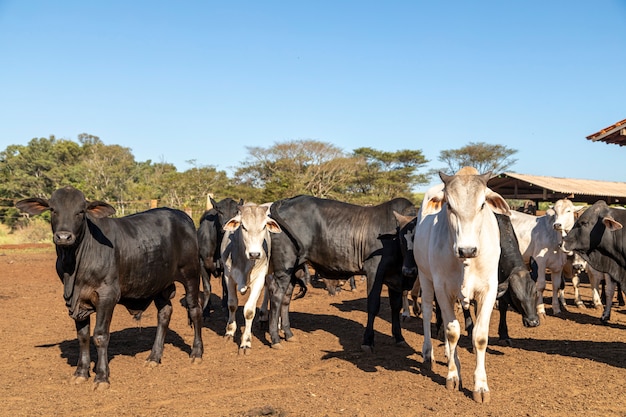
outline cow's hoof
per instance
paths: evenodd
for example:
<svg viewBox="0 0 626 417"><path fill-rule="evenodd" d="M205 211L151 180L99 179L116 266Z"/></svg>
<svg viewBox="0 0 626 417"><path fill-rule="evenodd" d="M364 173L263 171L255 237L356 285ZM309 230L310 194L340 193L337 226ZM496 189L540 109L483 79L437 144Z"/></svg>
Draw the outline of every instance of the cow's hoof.
<svg viewBox="0 0 626 417"><path fill-rule="evenodd" d="M446 388L449 390L459 390L460 386L460 381L458 377L454 377L446 380Z"/></svg>
<svg viewBox="0 0 626 417"><path fill-rule="evenodd" d="M297 342L298 340L296 336L292 336L288 338L285 338L285 341L290 342Z"/></svg>
<svg viewBox="0 0 626 417"><path fill-rule="evenodd" d="M106 390L110 388L110 383L105 381L101 381L103 382L95 382L93 387L94 391L102 391Z"/></svg>
<svg viewBox="0 0 626 417"><path fill-rule="evenodd" d="M274 349L280 350L284 349L283 345L279 342L280 343L275 343L270 346Z"/></svg>
<svg viewBox="0 0 626 417"><path fill-rule="evenodd" d="M408 343L404 340L397 342L396 343L396 347L409 347Z"/></svg>
<svg viewBox="0 0 626 417"><path fill-rule="evenodd" d="M371 345L366 345L364 343L361 347L362 351L366 352L367 353L374 353L374 347Z"/></svg>
<svg viewBox="0 0 626 417"><path fill-rule="evenodd" d="M480 391L473 391L473 400L479 403L485 404L490 402L490 391L478 390Z"/></svg>
<svg viewBox="0 0 626 417"><path fill-rule="evenodd" d="M582 301L578 302L577 301L576 306L580 309L586 309L586 307Z"/></svg>
<svg viewBox="0 0 626 417"><path fill-rule="evenodd" d="M191 363L194 365L200 365L203 361L204 360L200 357L192 357L191 359Z"/></svg>
<svg viewBox="0 0 626 417"><path fill-rule="evenodd" d="M541 313L538 313L539 320L540 324L545 324L546 322L546 316L545 312Z"/></svg>
<svg viewBox="0 0 626 417"><path fill-rule="evenodd" d="M73 375L70 380L70 383L73 384L77 385L85 383L88 379L88 378L83 376L79 376Z"/></svg>
<svg viewBox="0 0 626 417"><path fill-rule="evenodd" d="M432 369L432 361L430 360L424 360L422 363L421 367L425 370L427 371L431 371Z"/></svg>
<svg viewBox="0 0 626 417"><path fill-rule="evenodd" d="M251 354L251 348L246 346L239 348L238 353L240 355L247 355Z"/></svg>
<svg viewBox="0 0 626 417"><path fill-rule="evenodd" d="M224 339L225 342L230 342L232 341L234 337L233 335L225 334L223 339Z"/></svg>
<svg viewBox="0 0 626 417"><path fill-rule="evenodd" d="M154 368L158 366L158 362L157 362L153 360L148 359L144 364L144 366L151 368Z"/></svg>
<svg viewBox="0 0 626 417"><path fill-rule="evenodd" d="M512 345L512 340L509 338L503 338L505 339L500 339L499 338L498 343L500 346L504 346L511 347Z"/></svg>

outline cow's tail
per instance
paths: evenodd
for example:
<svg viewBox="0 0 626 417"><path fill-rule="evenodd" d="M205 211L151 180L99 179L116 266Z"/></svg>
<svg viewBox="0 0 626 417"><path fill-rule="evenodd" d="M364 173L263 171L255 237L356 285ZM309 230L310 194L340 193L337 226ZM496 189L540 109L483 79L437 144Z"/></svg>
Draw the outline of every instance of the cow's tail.
<svg viewBox="0 0 626 417"><path fill-rule="evenodd" d="M292 284L293 282L295 288L296 283L300 288L300 289L297 294L293 297L294 301L305 296L308 290L306 283L301 278L294 276L292 276Z"/></svg>

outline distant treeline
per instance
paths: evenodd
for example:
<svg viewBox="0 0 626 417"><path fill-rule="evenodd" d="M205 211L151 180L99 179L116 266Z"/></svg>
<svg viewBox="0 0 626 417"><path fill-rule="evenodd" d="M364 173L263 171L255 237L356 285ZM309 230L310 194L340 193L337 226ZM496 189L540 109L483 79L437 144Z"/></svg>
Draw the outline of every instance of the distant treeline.
<svg viewBox="0 0 626 417"><path fill-rule="evenodd" d="M209 193L217 200L228 197L261 203L304 194L362 204L376 204L399 196L406 197L419 204L411 190L418 185L427 183L429 174L421 171L428 162L419 150L402 150L394 152L384 152L369 148L360 148L348 153L330 144L312 140L301 140L276 143L268 148L254 147L247 148L248 155L236 169L232 177L211 165L203 165L196 161L188 161L193 168L179 173L174 165L166 162L136 161L130 149L119 145L105 145L96 135L80 134L77 141L53 137L32 139L27 145L10 145L0 153L0 222L13 226L21 221L22 216L13 206L16 200L31 197L48 198L55 189L69 184L81 190L89 200L103 200L113 205L121 216L148 209L151 205L166 206L187 210L197 222L206 207Z"/></svg>

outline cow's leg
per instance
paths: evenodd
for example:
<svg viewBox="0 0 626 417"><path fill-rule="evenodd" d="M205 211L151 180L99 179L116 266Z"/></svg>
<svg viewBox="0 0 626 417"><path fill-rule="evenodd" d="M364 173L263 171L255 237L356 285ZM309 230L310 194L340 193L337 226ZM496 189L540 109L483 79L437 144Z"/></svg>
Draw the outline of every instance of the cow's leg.
<svg viewBox="0 0 626 417"><path fill-rule="evenodd" d="M460 325L454 313L455 303L455 299L450 297L442 291L437 291L437 297L441 309L443 324L445 331L446 355L448 359L448 372L446 378L446 388L452 390L458 390L461 388L460 367L460 362L458 358L457 345L460 338Z"/></svg>
<svg viewBox="0 0 626 417"><path fill-rule="evenodd" d="M603 313L601 317L601 322L606 325L610 319L610 315L615 291L616 283L612 280L608 274L605 274L605 278L606 286L605 284L606 304Z"/></svg>
<svg viewBox="0 0 626 417"><path fill-rule="evenodd" d="M474 384L473 397L475 401L482 403L486 403L490 401L490 394L487 382L487 376L485 366L486 349L488 344L489 326L490 318L496 298L497 292L497 288L489 288L481 296L477 297L477 314L473 337L473 344L476 355L476 366L474 374Z"/></svg>
<svg viewBox="0 0 626 417"><path fill-rule="evenodd" d="M420 292L420 284L419 279L420 278L416 279L414 284L410 292L410 295L413 302L413 307L412 305L414 316L419 317L421 313L421 308L418 299Z"/></svg>
<svg viewBox="0 0 626 417"><path fill-rule="evenodd" d="M228 340L233 340L234 338L237 326L236 321L236 313L238 306L238 302L237 285L234 279L225 273L224 278L227 290L227 298L228 318L224 337Z"/></svg>
<svg viewBox="0 0 626 417"><path fill-rule="evenodd" d="M409 291L403 291L402 294L402 312L401 316L403 321L410 317L410 306L408 298Z"/></svg>
<svg viewBox="0 0 626 417"><path fill-rule="evenodd" d="M352 291L356 290L357 286L356 288L355 276L353 274L349 279L350 291Z"/></svg>
<svg viewBox="0 0 626 417"><path fill-rule="evenodd" d="M394 336L396 344L402 346L407 346L405 339L402 335L400 319L400 314L402 307L403 300L406 300L406 296L402 291L398 291L388 288L389 302L390 302L392 323L392 335Z"/></svg>
<svg viewBox="0 0 626 417"><path fill-rule="evenodd" d="M226 280L226 278L223 270L219 270L218 275L221 279L222 285L222 300L221 304L222 308L223 311L227 311L228 307L228 290Z"/></svg>
<svg viewBox="0 0 626 417"><path fill-rule="evenodd" d="M577 307L581 308L585 308L585 306L582 300L579 287L580 285L580 278L578 274L576 272L572 278L572 285L574 289L574 300Z"/></svg>
<svg viewBox="0 0 626 417"><path fill-rule="evenodd" d="M283 329L284 337L286 341L295 341L296 339L293 334L290 327L289 308L295 286L293 281L290 281L285 291L280 308L280 319L279 326Z"/></svg>
<svg viewBox="0 0 626 417"><path fill-rule="evenodd" d="M157 309L157 331L151 352L146 361L147 365L153 367L161 363L164 346L165 337L169 326L173 309L170 299L175 295L175 284L173 284L154 298L154 303ZM197 296L196 298L196 306L197 304Z"/></svg>
<svg viewBox="0 0 626 417"><path fill-rule="evenodd" d="M592 303L595 308L601 308L603 304L601 298L600 291L600 287L602 279L599 278L604 275L601 273L597 273L594 271L586 270L589 277L590 283L592 290Z"/></svg>
<svg viewBox="0 0 626 417"><path fill-rule="evenodd" d="M97 307L96 322L93 334L93 341L97 351L97 361L94 369L96 374L94 381L94 389L106 389L110 387L109 375L110 373L108 359L108 346L110 338L110 325L113 312L117 299L104 294L100 294Z"/></svg>
<svg viewBox="0 0 626 417"><path fill-rule="evenodd" d="M621 288L621 284L618 282L616 282L616 288L617 292L618 304L620 306L625 306L626 304L623 293Z"/></svg>
<svg viewBox="0 0 626 417"><path fill-rule="evenodd" d="M561 305L559 299L559 293L562 280L562 270L552 271L551 277L552 281L552 303L553 315L557 315L561 314ZM566 310L566 305L562 305L563 310Z"/></svg>
<svg viewBox="0 0 626 417"><path fill-rule="evenodd" d="M280 335L279 334L279 319L282 314L282 307L284 298L291 280L290 271L275 271L274 274L273 279L269 280L269 284L268 286L270 298L269 327L270 338L272 347L278 349L282 348Z"/></svg>
<svg viewBox="0 0 626 417"><path fill-rule="evenodd" d="M511 346L512 342L508 333L508 327L506 318L509 305L508 301L505 298L509 295L505 295L498 300L499 320L498 332L499 338L499 342L508 346Z"/></svg>
<svg viewBox="0 0 626 417"><path fill-rule="evenodd" d="M249 354L250 352L252 335L252 326L256 311L256 306L261 292L264 287L265 274L263 271L262 275L251 279L251 285L249 297L245 304L243 313L245 320L245 328L242 336L239 350L239 354Z"/></svg>
<svg viewBox="0 0 626 417"><path fill-rule="evenodd" d="M88 380L90 376L89 370L90 366L90 317L88 317L84 320L77 320L75 323L79 345L79 358L76 370L71 380L72 383L79 384Z"/></svg>
<svg viewBox="0 0 626 417"><path fill-rule="evenodd" d="M266 283L263 288L263 300L260 307L259 312L259 322L267 325L269 318L269 291ZM268 275L265 279L265 283L272 278Z"/></svg>
<svg viewBox="0 0 626 417"><path fill-rule="evenodd" d="M361 346L362 350L366 352L373 352L374 348L374 321L380 309L380 301L383 283L382 273L377 275L374 271L367 271L368 292L367 301L367 312L368 316L367 321L366 328L364 333L363 342Z"/></svg>
<svg viewBox="0 0 626 417"><path fill-rule="evenodd" d="M537 279L536 283L537 293L537 312L540 318L541 319L545 320L546 315L544 302L543 299L543 293L546 287L545 266L545 260L539 256L536 260L537 266Z"/></svg>
<svg viewBox="0 0 626 417"><path fill-rule="evenodd" d="M431 325L434 296L434 292L432 284L432 281L428 281L420 275L422 309L423 329L424 337L422 349L423 365L426 369L432 369L432 363L435 361L433 353L431 337Z"/></svg>
<svg viewBox="0 0 626 417"><path fill-rule="evenodd" d="M203 262L201 262L200 269L202 280L203 292L202 290L203 295L202 306L202 314L203 318L208 318L210 315L211 306L210 303L211 287L210 278L210 273L204 266Z"/></svg>
<svg viewBox="0 0 626 417"><path fill-rule="evenodd" d="M203 354L202 328L203 312L203 308L199 303L199 282L192 278L188 280L183 281L183 285L185 288L185 296L187 307L187 312L194 329L194 338L190 356L192 363L201 363Z"/></svg>

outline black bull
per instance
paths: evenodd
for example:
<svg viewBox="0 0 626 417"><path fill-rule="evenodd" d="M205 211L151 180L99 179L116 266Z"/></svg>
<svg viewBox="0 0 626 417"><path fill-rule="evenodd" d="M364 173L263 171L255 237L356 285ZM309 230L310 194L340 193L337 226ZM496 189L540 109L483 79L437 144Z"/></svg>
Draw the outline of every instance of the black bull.
<svg viewBox="0 0 626 417"><path fill-rule="evenodd" d="M622 227L626 222L626 210L609 207L604 201L599 200L581 214L572 228L563 241L563 249L567 251L576 251L595 269L601 272L607 273L617 282L621 284L622 288L626 288L626 233Z"/></svg>
<svg viewBox="0 0 626 417"><path fill-rule="evenodd" d="M402 277L402 258L397 237L398 224L392 212L415 215L415 208L408 199L397 198L377 206L364 207L333 200L304 195L275 202L271 207L271 215L280 225L283 230L282 234L272 234L272 251L270 260L274 278L270 283L270 314L269 329L272 346L281 347L278 329L279 315L286 341L293 337L288 316L289 304L293 290L293 273L307 261L323 276L333 279L346 279L355 274L364 274L367 278L367 309L368 317L362 347L367 350L373 349L374 343L373 322L379 311L382 285L387 284L392 315L392 333L397 343L404 343L400 323L400 312L402 305L402 291L411 288L417 276Z"/></svg>
<svg viewBox="0 0 626 417"><path fill-rule="evenodd" d="M161 362L165 336L172 313L171 299L176 291L174 280L183 283L189 317L194 327L194 339L191 355L192 361L200 361L204 352L201 335L202 313L199 303L199 282L200 278L196 232L193 222L184 212L165 208L155 209L117 219L107 218L116 211L111 205L99 201L87 202L82 192L69 186L55 191L49 200L32 197L15 203L19 209L33 215L50 210L52 231L57 253L56 270L64 285L64 296L70 316L75 320L80 353L73 381L79 383L89 379L90 355L90 315L96 312L96 322L93 335L98 357L95 367L95 388L107 388L109 384L108 346L110 335L110 325L115 304L122 304L138 318L153 300L158 310L158 323L155 341L147 361L153 365Z"/></svg>

